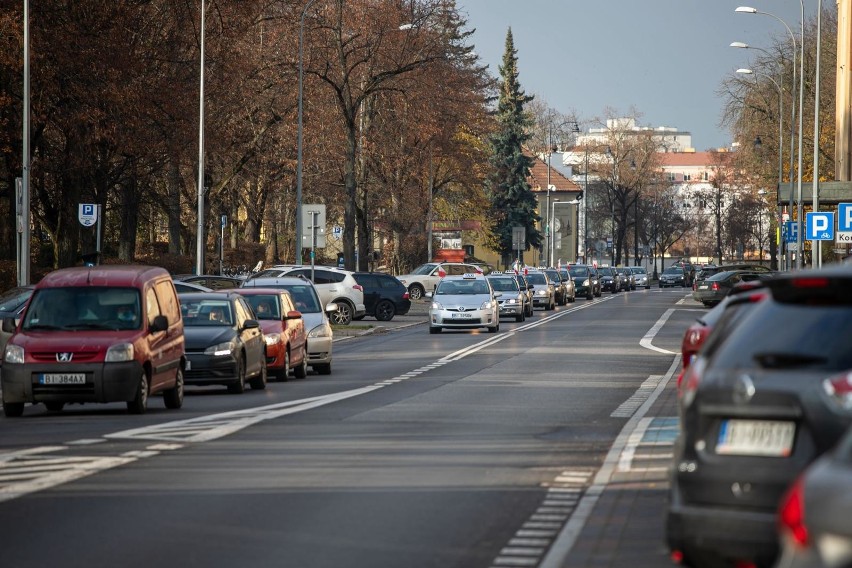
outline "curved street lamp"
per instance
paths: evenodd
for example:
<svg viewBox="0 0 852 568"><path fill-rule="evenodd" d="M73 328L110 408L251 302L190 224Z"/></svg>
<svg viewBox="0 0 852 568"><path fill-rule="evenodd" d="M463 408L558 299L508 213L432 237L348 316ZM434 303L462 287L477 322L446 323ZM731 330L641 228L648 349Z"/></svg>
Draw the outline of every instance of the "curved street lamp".
<svg viewBox="0 0 852 568"><path fill-rule="evenodd" d="M803 228L802 180L803 112L803 104L804 74L803 64L804 58L804 0L800 0L801 12L801 39L799 47L799 113L798 136L798 164L797 179L798 223L797 240L796 268L802 268ZM735 12L742 13L767 15L781 22L787 30L793 43L795 57L797 46L795 36L787 23L779 17L771 13L759 11L752 7L742 6L736 8ZM792 216L793 199L792 194L792 170L791 172L790 216Z"/></svg>

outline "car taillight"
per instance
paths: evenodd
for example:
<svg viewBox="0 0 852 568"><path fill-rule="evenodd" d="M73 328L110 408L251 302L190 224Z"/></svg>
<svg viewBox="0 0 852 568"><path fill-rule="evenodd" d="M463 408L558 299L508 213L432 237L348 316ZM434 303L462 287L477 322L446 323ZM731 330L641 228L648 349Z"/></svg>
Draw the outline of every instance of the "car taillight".
<svg viewBox="0 0 852 568"><path fill-rule="evenodd" d="M711 290L716 291L718 291L720 288L719 284L716 282L714 282L711 286Z"/></svg>
<svg viewBox="0 0 852 568"><path fill-rule="evenodd" d="M359 285L360 284L355 284L354 286L353 284L353 289L364 292L363 291L363 286Z"/></svg>
<svg viewBox="0 0 852 568"><path fill-rule="evenodd" d="M836 404L843 410L848 412L852 412L852 371L848 371L836 376L824 380L822 384L824 390L830 400Z"/></svg>
<svg viewBox="0 0 852 568"><path fill-rule="evenodd" d="M690 406L694 400L700 383L702 374L706 363L703 358L697 357L683 372L682 377L678 377L678 393L682 406L685 408Z"/></svg>
<svg viewBox="0 0 852 568"><path fill-rule="evenodd" d="M791 538L793 542L801 547L807 547L809 543L808 531L804 519L804 509L803 486L802 479L800 476L787 492L783 500L779 510L778 519L779 528Z"/></svg>
<svg viewBox="0 0 852 568"><path fill-rule="evenodd" d="M829 281L827 278L819 277L801 277L797 278L794 278L792 282L792 286L798 288L823 288L828 287Z"/></svg>
<svg viewBox="0 0 852 568"><path fill-rule="evenodd" d="M402 297L405 301L406 300L410 299L410 296L408 292L404 292Z"/></svg>

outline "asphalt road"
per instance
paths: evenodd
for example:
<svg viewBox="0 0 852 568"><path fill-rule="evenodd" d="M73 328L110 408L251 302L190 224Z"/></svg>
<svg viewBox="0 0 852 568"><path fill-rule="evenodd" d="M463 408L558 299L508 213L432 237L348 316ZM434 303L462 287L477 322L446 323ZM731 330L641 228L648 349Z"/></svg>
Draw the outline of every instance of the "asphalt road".
<svg viewBox="0 0 852 568"><path fill-rule="evenodd" d="M221 388L192 389L180 411L169 411L155 398L144 416L127 416L122 405L69 406L60 414L47 413L42 406L28 407L22 419L0 419L0 561L3 566L240 566L353 567L626 566L666 566L661 515L673 414L672 386L682 331L701 309L680 290L651 289L578 302L518 323L504 319L499 334L457 332L428 335L422 306L385 324L367 318L357 323L376 327L337 334L332 375L270 384L266 390L228 396Z"/></svg>

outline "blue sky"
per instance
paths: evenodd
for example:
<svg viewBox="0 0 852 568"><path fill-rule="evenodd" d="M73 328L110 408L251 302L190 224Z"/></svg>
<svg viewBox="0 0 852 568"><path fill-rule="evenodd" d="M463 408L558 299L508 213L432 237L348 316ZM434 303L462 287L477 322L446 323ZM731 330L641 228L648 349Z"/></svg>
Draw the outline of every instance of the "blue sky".
<svg viewBox="0 0 852 568"><path fill-rule="evenodd" d="M741 41L756 47L770 47L773 36L789 41L789 34L780 21L768 15L734 13L737 6L750 6L783 19L799 37L801 2L791 0L455 0L460 11L467 15L468 27L477 30L470 40L480 58L497 77L504 49L507 30L511 27L518 56L519 78L526 92L546 101L552 107L565 114L575 113L582 123L603 117L608 107L626 116L633 107L640 113L640 125L676 127L692 133L693 146L698 150L729 146L730 134L718 124L723 103L716 93L723 78L748 65L752 55L760 55L758 51L730 48L730 42ZM817 0L805 0L805 18L810 19L816 12Z"/></svg>

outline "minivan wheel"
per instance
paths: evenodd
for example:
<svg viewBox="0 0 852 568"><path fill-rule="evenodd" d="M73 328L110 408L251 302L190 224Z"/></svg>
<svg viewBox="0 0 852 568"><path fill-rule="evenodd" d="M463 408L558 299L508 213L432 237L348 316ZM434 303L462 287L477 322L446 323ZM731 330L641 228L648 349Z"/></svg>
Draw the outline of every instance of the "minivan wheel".
<svg viewBox="0 0 852 568"><path fill-rule="evenodd" d="M339 325L349 325L352 320L354 309L349 303L343 300L341 300L336 302L338 306L338 310L329 314L332 323Z"/></svg>
<svg viewBox="0 0 852 568"><path fill-rule="evenodd" d="M258 375L254 377L250 380L250 385L253 390L262 390L266 389L267 383L267 368L266 359L264 353L261 363L261 369Z"/></svg>
<svg viewBox="0 0 852 568"><path fill-rule="evenodd" d="M24 409L24 403L15 403L3 401L3 405L4 415L7 417L18 417L22 416Z"/></svg>
<svg viewBox="0 0 852 568"><path fill-rule="evenodd" d="M64 402L50 401L44 403L48 411L55 412L61 412L63 409L65 404Z"/></svg>
<svg viewBox="0 0 852 568"><path fill-rule="evenodd" d="M395 314L395 308L393 303L387 300L383 300L378 303L375 308L375 316L378 321L388 321L392 320Z"/></svg>
<svg viewBox="0 0 852 568"><path fill-rule="evenodd" d="M227 388L229 393L236 394L241 394L245 392L246 376L246 371L244 357L241 356L237 364L237 382L235 383L229 384Z"/></svg>
<svg viewBox="0 0 852 568"><path fill-rule="evenodd" d="M175 386L163 392L164 406L169 409L178 409L182 407L184 396L184 380L182 368L178 368L175 379Z"/></svg>
<svg viewBox="0 0 852 568"><path fill-rule="evenodd" d="M137 385L136 393L134 399L126 403L129 413L134 414L142 414L146 411L149 391L148 386L147 377L144 371L143 371Z"/></svg>
<svg viewBox="0 0 852 568"><path fill-rule="evenodd" d="M288 381L290 369L290 355L289 351L285 351L284 356L284 368L278 371L276 376L277 380L284 382Z"/></svg>
<svg viewBox="0 0 852 568"><path fill-rule="evenodd" d="M306 347L303 347L302 354L302 360L301 364L294 368L294 374L296 378L302 379L307 377L308 366L307 363L307 356Z"/></svg>
<svg viewBox="0 0 852 568"><path fill-rule="evenodd" d="M410 299L413 300L421 300L424 296L425 290L421 285L417 284L413 284L408 290Z"/></svg>

